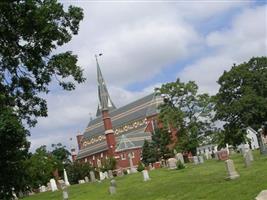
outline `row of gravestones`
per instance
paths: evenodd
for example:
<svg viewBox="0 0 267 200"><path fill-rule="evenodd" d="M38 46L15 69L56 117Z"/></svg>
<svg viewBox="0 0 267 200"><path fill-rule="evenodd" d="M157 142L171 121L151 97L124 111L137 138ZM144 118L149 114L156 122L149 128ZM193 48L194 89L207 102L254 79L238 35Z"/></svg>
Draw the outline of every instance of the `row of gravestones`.
<svg viewBox="0 0 267 200"><path fill-rule="evenodd" d="M112 195L116 193L116 191L117 185L115 180L113 178L110 183L109 189L109 193ZM142 173L143 177L143 181L146 181L144 182L151 180L149 176L148 170L143 170Z"/></svg>
<svg viewBox="0 0 267 200"><path fill-rule="evenodd" d="M180 153L179 153L175 155L175 158L169 158L167 161L167 167L170 169L176 169L177 167L177 162L179 162L184 165L185 162L184 161L183 155ZM193 156L193 161L195 165L204 163L204 159L203 156Z"/></svg>

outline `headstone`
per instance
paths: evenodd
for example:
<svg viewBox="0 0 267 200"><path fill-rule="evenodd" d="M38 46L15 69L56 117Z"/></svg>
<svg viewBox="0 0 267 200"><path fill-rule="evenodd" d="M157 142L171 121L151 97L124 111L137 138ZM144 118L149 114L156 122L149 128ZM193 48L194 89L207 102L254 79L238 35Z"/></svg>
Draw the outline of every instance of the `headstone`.
<svg viewBox="0 0 267 200"><path fill-rule="evenodd" d="M51 188L52 192L59 190L58 189L56 184L55 179L50 179Z"/></svg>
<svg viewBox="0 0 267 200"><path fill-rule="evenodd" d="M154 164L154 168L157 169L161 168L161 163L159 162L155 162Z"/></svg>
<svg viewBox="0 0 267 200"><path fill-rule="evenodd" d="M150 179L149 175L147 170L143 170L142 172L143 176L143 180L145 181L149 181Z"/></svg>
<svg viewBox="0 0 267 200"><path fill-rule="evenodd" d="M226 150L228 155L230 155L229 146L227 142L226 146L225 150Z"/></svg>
<svg viewBox="0 0 267 200"><path fill-rule="evenodd" d="M108 172L106 170L104 173L105 179L109 179Z"/></svg>
<svg viewBox="0 0 267 200"><path fill-rule="evenodd" d="M177 153L175 157L176 157L177 161L179 161L183 164L184 164L184 160L183 155L182 153Z"/></svg>
<svg viewBox="0 0 267 200"><path fill-rule="evenodd" d="M65 181L63 180L58 180L58 181L60 188L62 188L66 186L65 183Z"/></svg>
<svg viewBox="0 0 267 200"><path fill-rule="evenodd" d="M198 156L198 160L200 164L203 164L204 162L203 156L199 155L201 156Z"/></svg>
<svg viewBox="0 0 267 200"><path fill-rule="evenodd" d="M101 168L102 166L101 160L99 159L97 159L97 164L98 168Z"/></svg>
<svg viewBox="0 0 267 200"><path fill-rule="evenodd" d="M153 168L152 163L149 163L149 170L152 170Z"/></svg>
<svg viewBox="0 0 267 200"><path fill-rule="evenodd" d="M177 161L175 158L170 158L167 160L168 164L168 168L171 169L176 169L176 165Z"/></svg>
<svg viewBox="0 0 267 200"><path fill-rule="evenodd" d="M255 199L256 200L266 200L267 198L267 190L262 190L264 191L261 191Z"/></svg>
<svg viewBox="0 0 267 200"><path fill-rule="evenodd" d="M248 144L242 144L241 149L243 157L245 157L245 155L250 149Z"/></svg>
<svg viewBox="0 0 267 200"><path fill-rule="evenodd" d="M214 158L217 160L219 160L218 152L214 153Z"/></svg>
<svg viewBox="0 0 267 200"><path fill-rule="evenodd" d="M227 179L234 179L239 177L240 176L235 169L234 163L233 160L228 159L228 160L225 161L226 167L226 168L228 175Z"/></svg>
<svg viewBox="0 0 267 200"><path fill-rule="evenodd" d="M109 190L109 192L111 195L116 193L116 189L117 185L116 187L116 182L113 178L110 183Z"/></svg>
<svg viewBox="0 0 267 200"><path fill-rule="evenodd" d="M63 187L63 194L62 192L63 196L63 200L68 200L69 197L68 196L67 187Z"/></svg>
<svg viewBox="0 0 267 200"><path fill-rule="evenodd" d="M217 152L219 160L223 160L224 161L229 159L229 155L227 151L228 150L221 150Z"/></svg>
<svg viewBox="0 0 267 200"><path fill-rule="evenodd" d="M249 157L250 161L254 161L253 155L251 150L250 150L247 152Z"/></svg>
<svg viewBox="0 0 267 200"><path fill-rule="evenodd" d="M205 152L205 156L206 160L209 160L210 159L210 155L209 152Z"/></svg>
<svg viewBox="0 0 267 200"><path fill-rule="evenodd" d="M95 174L94 171L90 171L90 178L91 182L96 182Z"/></svg>
<svg viewBox="0 0 267 200"><path fill-rule="evenodd" d="M113 174L112 170L108 170L108 176L109 178L113 178Z"/></svg>
<svg viewBox="0 0 267 200"><path fill-rule="evenodd" d="M18 200L18 198L15 192L13 190L12 192L13 200Z"/></svg>
<svg viewBox="0 0 267 200"><path fill-rule="evenodd" d="M84 184L85 182L85 180L81 179L83 180L78 180L79 185L80 184Z"/></svg>
<svg viewBox="0 0 267 200"><path fill-rule="evenodd" d="M117 171L117 176L123 176L124 174L122 168L119 168Z"/></svg>
<svg viewBox="0 0 267 200"><path fill-rule="evenodd" d="M161 159L161 165L162 167L166 167L166 161L163 159Z"/></svg>
<svg viewBox="0 0 267 200"><path fill-rule="evenodd" d="M260 148L260 153L264 155L266 155L267 153L267 147L265 137L263 133L263 129L259 129L258 132L257 136Z"/></svg>
<svg viewBox="0 0 267 200"><path fill-rule="evenodd" d="M47 191L51 191L51 183L49 181L47 184L47 188L46 189Z"/></svg>
<svg viewBox="0 0 267 200"><path fill-rule="evenodd" d="M100 177L100 181L104 180L105 178L105 174L102 172L99 173Z"/></svg>
<svg viewBox="0 0 267 200"><path fill-rule="evenodd" d="M43 184L39 189L40 192L46 192L46 188Z"/></svg>
<svg viewBox="0 0 267 200"><path fill-rule="evenodd" d="M64 181L66 186L70 186L70 182L69 184L67 173L65 169L64 170Z"/></svg>
<svg viewBox="0 0 267 200"><path fill-rule="evenodd" d="M244 158L245 166L248 167L251 165L251 159L249 153L250 152L246 152Z"/></svg>
<svg viewBox="0 0 267 200"><path fill-rule="evenodd" d="M137 171L133 164L132 158L132 154L130 152L128 155L130 166L130 172L132 173L136 173Z"/></svg>
<svg viewBox="0 0 267 200"><path fill-rule="evenodd" d="M198 165L199 163L198 157L197 156L193 156L193 161L195 165Z"/></svg>
<svg viewBox="0 0 267 200"><path fill-rule="evenodd" d="M131 172L128 168L127 170L127 174L130 174Z"/></svg>
<svg viewBox="0 0 267 200"><path fill-rule="evenodd" d="M85 180L85 182L88 183L89 181L89 179L86 175Z"/></svg>

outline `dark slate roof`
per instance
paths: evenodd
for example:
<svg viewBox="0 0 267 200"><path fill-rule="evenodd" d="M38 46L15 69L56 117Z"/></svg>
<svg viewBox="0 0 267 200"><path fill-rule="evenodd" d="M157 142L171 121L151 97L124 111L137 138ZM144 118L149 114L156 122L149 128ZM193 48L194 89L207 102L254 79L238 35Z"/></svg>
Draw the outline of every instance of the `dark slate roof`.
<svg viewBox="0 0 267 200"><path fill-rule="evenodd" d="M110 116L112 121L113 129L114 129L130 122L150 116L157 114L158 112L157 108L158 104L154 103L156 102L156 98L154 98L154 93L151 94L146 96L133 102L110 112ZM101 115L93 120L90 121L84 133L83 132L84 138L85 139L89 139L96 136L103 135L105 130L104 130L102 118ZM125 114L125 116L118 119L116 119L116 117L121 114ZM138 108L138 106L142 106L143 104L144 106L138 110L135 111L133 110ZM127 114L130 110L134 111L128 114ZM92 127L95 126L94 128Z"/></svg>

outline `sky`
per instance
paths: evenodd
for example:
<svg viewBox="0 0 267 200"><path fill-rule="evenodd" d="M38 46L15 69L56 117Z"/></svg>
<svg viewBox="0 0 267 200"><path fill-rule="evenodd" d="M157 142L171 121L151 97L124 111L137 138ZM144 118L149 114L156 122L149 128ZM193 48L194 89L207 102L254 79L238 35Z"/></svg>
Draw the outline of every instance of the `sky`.
<svg viewBox="0 0 267 200"><path fill-rule="evenodd" d="M199 92L206 92L212 95L217 93L219 87L216 82L223 72L230 69L233 63L238 64L248 61L253 56L266 56L267 48L267 4L263 1L163 1L91 1L82 0L78 1L63 1L66 8L71 4L83 8L84 18L80 25L79 33L67 44L56 51L71 51L78 56L78 64L84 69L85 83L78 85L75 91L63 91L53 82L50 86L51 92L44 97L48 104L48 118L39 118L36 127L31 129L31 135L29 139L31 143L31 152L42 145L52 146L51 144L61 143L69 148L77 148L76 135L83 133L90 119L95 117L98 102L97 89L95 54L104 53L98 60L111 97L116 106L120 107L152 92L154 88L159 86L163 83L175 81L178 77L185 82L191 80L195 81L199 87Z"/></svg>

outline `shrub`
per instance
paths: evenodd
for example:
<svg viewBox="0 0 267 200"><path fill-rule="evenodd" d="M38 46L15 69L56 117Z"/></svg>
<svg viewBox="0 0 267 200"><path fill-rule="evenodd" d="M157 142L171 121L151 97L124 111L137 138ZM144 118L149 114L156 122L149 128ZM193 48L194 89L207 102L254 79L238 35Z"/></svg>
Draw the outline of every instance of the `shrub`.
<svg viewBox="0 0 267 200"><path fill-rule="evenodd" d="M144 170L145 168L143 163L141 162L138 163L137 171L140 172Z"/></svg>
<svg viewBox="0 0 267 200"><path fill-rule="evenodd" d="M176 164L176 169L178 170L186 168L185 167L183 163L179 160L178 160Z"/></svg>

